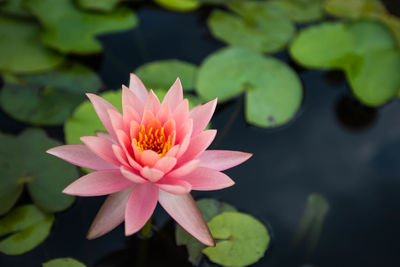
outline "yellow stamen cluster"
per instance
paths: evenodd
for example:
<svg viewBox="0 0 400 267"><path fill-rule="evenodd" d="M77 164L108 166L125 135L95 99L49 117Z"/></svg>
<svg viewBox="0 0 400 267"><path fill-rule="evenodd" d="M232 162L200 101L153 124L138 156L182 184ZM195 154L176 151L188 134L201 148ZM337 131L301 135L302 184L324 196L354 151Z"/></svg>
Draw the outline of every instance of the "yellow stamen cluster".
<svg viewBox="0 0 400 267"><path fill-rule="evenodd" d="M134 144L138 147L140 151L148 150L152 150L156 152L161 158L167 153L171 146L171 136L166 137L163 127L155 130L151 127L146 130L145 126L143 124L138 134L137 139L133 138Z"/></svg>

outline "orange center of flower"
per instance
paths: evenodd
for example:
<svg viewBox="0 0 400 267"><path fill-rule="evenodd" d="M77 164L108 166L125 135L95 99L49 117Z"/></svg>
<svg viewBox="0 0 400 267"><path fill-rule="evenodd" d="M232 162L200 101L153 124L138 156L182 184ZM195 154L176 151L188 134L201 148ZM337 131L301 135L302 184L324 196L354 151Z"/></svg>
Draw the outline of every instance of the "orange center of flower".
<svg viewBox="0 0 400 267"><path fill-rule="evenodd" d="M167 137L164 131L164 127L154 130L151 126L146 130L145 126L142 125L139 133L137 139L133 138L134 144L138 147L140 151L148 150L152 150L156 152L161 158L167 153L171 146L171 136L169 135Z"/></svg>

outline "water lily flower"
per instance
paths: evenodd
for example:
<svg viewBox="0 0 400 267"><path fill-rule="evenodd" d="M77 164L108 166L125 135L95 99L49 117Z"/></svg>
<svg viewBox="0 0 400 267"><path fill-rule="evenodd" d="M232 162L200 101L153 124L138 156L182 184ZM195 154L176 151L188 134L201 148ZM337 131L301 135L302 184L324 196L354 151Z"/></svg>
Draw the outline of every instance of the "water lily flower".
<svg viewBox="0 0 400 267"><path fill-rule="evenodd" d="M206 245L214 247L215 243L201 213L190 193L191 190L216 190L231 186L235 183L222 171L237 165L247 160L252 154L237 151L215 150L206 150L212 142L216 134L216 130L205 130L214 112L217 103L216 99L205 104L197 106L189 110L188 100L183 98L182 86L178 77L161 102L151 89L149 93L137 75L131 74L129 87L122 86L122 114L112 105L104 99L94 94L87 94L98 116L108 133L100 132L95 136L80 137L83 144L66 145L53 148L47 151L49 153L78 166L94 170L95 171L81 177L64 189L63 193L79 196L92 196L109 195L96 216L86 236L90 239L96 238L110 231L125 220L125 234L130 235L140 230L151 216L158 202L185 230Z"/></svg>

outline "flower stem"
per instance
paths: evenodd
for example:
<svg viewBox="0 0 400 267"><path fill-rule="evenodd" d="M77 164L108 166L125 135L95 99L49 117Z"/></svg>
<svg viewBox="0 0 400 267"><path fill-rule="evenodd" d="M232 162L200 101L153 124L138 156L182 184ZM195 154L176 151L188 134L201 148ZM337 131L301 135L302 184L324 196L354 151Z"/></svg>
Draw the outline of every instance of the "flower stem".
<svg viewBox="0 0 400 267"><path fill-rule="evenodd" d="M150 217L148 221L146 223L141 230L141 232L140 232L143 239L148 239L151 235L152 218Z"/></svg>

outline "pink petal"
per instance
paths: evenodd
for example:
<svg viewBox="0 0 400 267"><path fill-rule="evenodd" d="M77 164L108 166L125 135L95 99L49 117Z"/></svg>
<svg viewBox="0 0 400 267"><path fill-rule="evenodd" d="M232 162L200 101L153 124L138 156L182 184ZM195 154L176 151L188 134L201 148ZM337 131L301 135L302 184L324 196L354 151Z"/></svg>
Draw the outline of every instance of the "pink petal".
<svg viewBox="0 0 400 267"><path fill-rule="evenodd" d="M204 191L209 190L216 190L225 188L234 185L234 181L225 174L221 172L211 169L203 167L199 167L191 173L184 177L179 178L188 182L192 185L192 190L200 190Z"/></svg>
<svg viewBox="0 0 400 267"><path fill-rule="evenodd" d="M143 101L137 97L137 95L131 90L124 85L122 85L122 101L123 113L129 112L128 109L130 108L136 111L139 116L141 117L143 113L145 100ZM147 95L147 90L146 93Z"/></svg>
<svg viewBox="0 0 400 267"><path fill-rule="evenodd" d="M168 173L176 164L177 162L176 158L169 156L165 156L161 158L160 158L156 164L155 163L154 168L158 169L164 173Z"/></svg>
<svg viewBox="0 0 400 267"><path fill-rule="evenodd" d="M193 120L193 127L192 136L195 136L205 129L205 128L210 121L215 110L217 103L217 99L215 99L205 104L197 106L190 111L190 116Z"/></svg>
<svg viewBox="0 0 400 267"><path fill-rule="evenodd" d="M187 135L182 141L180 145L179 151L178 152L176 156L178 158L180 158L186 151L189 146L191 140L191 136L189 135Z"/></svg>
<svg viewBox="0 0 400 267"><path fill-rule="evenodd" d="M156 182L161 179L164 175L164 173L163 172L159 170L154 168L150 168L146 166L146 167L143 168L140 173L141 173L142 176L146 178L152 182Z"/></svg>
<svg viewBox="0 0 400 267"><path fill-rule="evenodd" d="M142 116L130 106L126 106L124 110L123 117L124 129L128 130L133 122L135 122L137 125L141 120Z"/></svg>
<svg viewBox="0 0 400 267"><path fill-rule="evenodd" d="M152 167L160 160L160 156L154 151L150 150L146 150L142 152L141 151L140 157L140 161L142 165L143 166Z"/></svg>
<svg viewBox="0 0 400 267"><path fill-rule="evenodd" d="M167 153L166 156L175 157L177 154L179 150L180 146L181 145L176 145L171 148L170 149Z"/></svg>
<svg viewBox="0 0 400 267"><path fill-rule="evenodd" d="M87 237L88 239L92 239L97 238L109 232L123 222L125 217L125 209L128 198L132 188L128 188L120 192L112 194L106 199L96 216L88 232Z"/></svg>
<svg viewBox="0 0 400 267"><path fill-rule="evenodd" d="M117 139L120 145L124 151L126 155L129 155L131 151L131 141L125 132L121 130L118 130L116 131Z"/></svg>
<svg viewBox="0 0 400 267"><path fill-rule="evenodd" d="M122 175L126 178L132 181L132 182L141 184L143 183L147 183L148 181L144 179L144 178L139 175L135 173L135 171L124 166L123 165L120 169Z"/></svg>
<svg viewBox="0 0 400 267"><path fill-rule="evenodd" d="M174 182L176 183L167 184L159 183L155 184L162 190L172 194L178 195L182 195L187 194L191 191L191 184L185 181L178 180Z"/></svg>
<svg viewBox="0 0 400 267"><path fill-rule="evenodd" d="M141 125L146 125L155 117L153 113L149 110L144 110L143 116L142 118Z"/></svg>
<svg viewBox="0 0 400 267"><path fill-rule="evenodd" d="M113 144L112 147L113 152L115 156L122 165L129 166L129 162L128 162L125 154L123 150L117 145Z"/></svg>
<svg viewBox="0 0 400 267"><path fill-rule="evenodd" d="M131 121L130 126L130 138L133 139L133 138L137 139L138 135L139 131L140 133L140 128L139 124L135 121Z"/></svg>
<svg viewBox="0 0 400 267"><path fill-rule="evenodd" d="M160 189L159 194L159 201L162 206L179 225L181 225L184 229L201 242L208 246L215 246L215 243L209 230L207 224L204 219L196 203L190 194L180 195L171 194Z"/></svg>
<svg viewBox="0 0 400 267"><path fill-rule="evenodd" d="M132 191L130 195L126 206L125 215L125 234L129 235L133 234L141 229L152 215L155 208L157 204L158 196L158 188L150 183L146 183L148 184L137 185Z"/></svg>
<svg viewBox="0 0 400 267"><path fill-rule="evenodd" d="M110 119L107 110L110 109L114 110L118 112L118 110L111 104L106 100L94 94L93 94L87 93L89 94L86 94L93 105L94 108L98 116L102 123L105 127L110 135L112 136L114 140L116 140L116 136Z"/></svg>
<svg viewBox="0 0 400 267"><path fill-rule="evenodd" d="M148 94L147 90L141 80L134 74L130 74L130 78L129 89L132 90L134 94L138 97L143 104L147 102L146 101L148 96Z"/></svg>
<svg viewBox="0 0 400 267"><path fill-rule="evenodd" d="M145 110L150 110L153 114L157 114L159 110L161 105L158 98L153 91L154 90L150 90L150 92L147 99L145 106Z"/></svg>
<svg viewBox="0 0 400 267"><path fill-rule="evenodd" d="M216 130L208 130L203 132L192 138L188 147L185 153L179 158L179 162L178 163L179 165L191 160L195 158L201 153L208 148L208 147L212 142L214 139L216 134Z"/></svg>
<svg viewBox="0 0 400 267"><path fill-rule="evenodd" d="M181 83L179 78L177 78L175 82L170 88L165 96L163 100L163 103L168 103L172 110L172 111L182 102L183 98L183 92Z"/></svg>
<svg viewBox="0 0 400 267"><path fill-rule="evenodd" d="M125 129L122 114L117 111L109 109L107 111L114 131L116 133L117 130L122 130L124 131Z"/></svg>
<svg viewBox="0 0 400 267"><path fill-rule="evenodd" d="M193 160L184 164L180 167L174 170L168 174L168 177L181 177L189 174L195 170L199 165L199 160Z"/></svg>
<svg viewBox="0 0 400 267"><path fill-rule="evenodd" d="M184 99L176 108L173 113L173 117L176 123L176 125L182 125L185 121L189 119L189 107L188 100L186 99Z"/></svg>
<svg viewBox="0 0 400 267"><path fill-rule="evenodd" d="M171 116L171 111L169 106L168 103L163 103L160 108L156 116L159 120L161 124L164 124L172 115Z"/></svg>
<svg viewBox="0 0 400 267"><path fill-rule="evenodd" d="M249 159L252 155L251 153L247 153L238 151L218 150L207 150L197 157L200 161L200 165L198 166L210 168L218 171L222 171L233 167L240 164Z"/></svg>
<svg viewBox="0 0 400 267"><path fill-rule="evenodd" d="M101 137L107 139L112 142L115 143L116 143L116 140L113 139L110 134L104 131L95 131L96 136Z"/></svg>
<svg viewBox="0 0 400 267"><path fill-rule="evenodd" d="M63 193L71 195L82 196L97 196L110 194L121 191L133 185L132 181L128 180L121 174L120 170L105 170L103 171L98 171L90 173L80 178L72 183L63 190Z"/></svg>
<svg viewBox="0 0 400 267"><path fill-rule="evenodd" d="M95 154L86 146L82 144L76 144L72 145L65 145L52 148L46 152L62 159L71 163L78 166L95 170L103 170L114 169L118 168L117 166L110 163L111 162L106 161Z"/></svg>
<svg viewBox="0 0 400 267"><path fill-rule="evenodd" d="M181 143L182 143L185 137L189 135L190 138L193 128L193 121L192 119L188 119L182 124L178 124L176 125L181 125L179 129L177 130L176 139L176 143L180 144Z"/></svg>
<svg viewBox="0 0 400 267"><path fill-rule="evenodd" d="M120 163L113 153L112 146L114 143L105 138L94 136L85 136L80 138L83 143L98 156L111 163L118 166L120 165Z"/></svg>

